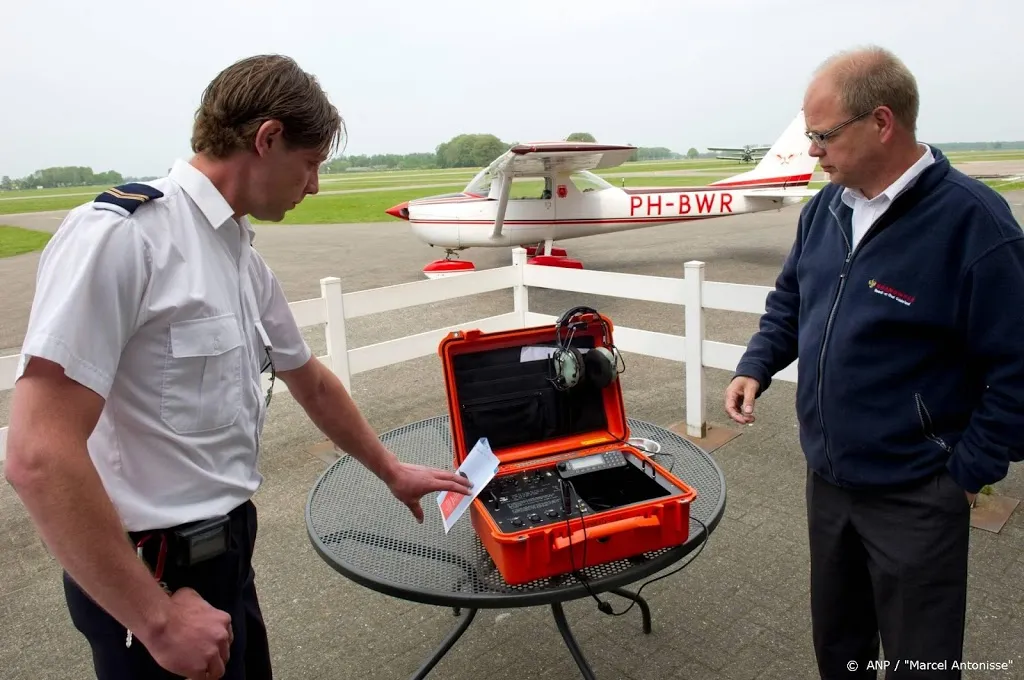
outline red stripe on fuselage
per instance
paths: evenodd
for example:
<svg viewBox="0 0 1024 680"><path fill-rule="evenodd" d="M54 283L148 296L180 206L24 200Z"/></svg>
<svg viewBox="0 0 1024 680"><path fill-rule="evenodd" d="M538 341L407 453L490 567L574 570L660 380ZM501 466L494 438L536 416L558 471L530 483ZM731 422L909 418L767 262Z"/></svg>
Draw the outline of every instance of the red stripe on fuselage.
<svg viewBox="0 0 1024 680"><path fill-rule="evenodd" d="M796 175L785 177L763 178L756 178L747 180L733 181L726 181L709 185L709 188L714 189L725 187L762 187L768 184L784 184L791 185L799 183L807 184L811 179L812 173L801 175Z"/></svg>
<svg viewBox="0 0 1024 680"><path fill-rule="evenodd" d="M806 188L806 184L779 182L735 187L729 186L672 187L666 186L624 188L623 191L629 195L646 194L706 193L717 192L726 192L731 193L737 189L787 188Z"/></svg>
<svg viewBox="0 0 1024 680"><path fill-rule="evenodd" d="M689 216L683 215L668 217L640 218L565 219L547 220L504 220L502 225L509 226L523 225L527 226L556 224L554 225L617 224L667 223L730 216L730 212ZM490 226L494 225L494 220L455 220L433 219L410 220L410 224L441 224L457 226L484 225Z"/></svg>

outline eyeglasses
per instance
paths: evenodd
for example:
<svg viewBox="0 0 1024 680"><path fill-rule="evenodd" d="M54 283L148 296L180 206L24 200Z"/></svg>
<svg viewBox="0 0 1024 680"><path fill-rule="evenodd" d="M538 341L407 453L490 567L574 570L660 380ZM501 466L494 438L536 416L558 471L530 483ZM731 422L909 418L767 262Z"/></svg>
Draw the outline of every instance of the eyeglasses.
<svg viewBox="0 0 1024 680"><path fill-rule="evenodd" d="M805 131L805 135L812 143L821 148L825 148L828 140L844 127L872 113L874 109L859 114L847 120L824 132Z"/></svg>

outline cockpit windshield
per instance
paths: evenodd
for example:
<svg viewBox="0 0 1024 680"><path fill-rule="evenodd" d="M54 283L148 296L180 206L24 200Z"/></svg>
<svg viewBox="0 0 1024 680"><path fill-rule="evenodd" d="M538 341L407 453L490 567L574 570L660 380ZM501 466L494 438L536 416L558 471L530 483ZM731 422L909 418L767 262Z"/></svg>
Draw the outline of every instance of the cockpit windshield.
<svg viewBox="0 0 1024 680"><path fill-rule="evenodd" d="M492 168L484 168L469 182L464 191L465 193L474 194L481 196L487 196L496 173Z"/></svg>

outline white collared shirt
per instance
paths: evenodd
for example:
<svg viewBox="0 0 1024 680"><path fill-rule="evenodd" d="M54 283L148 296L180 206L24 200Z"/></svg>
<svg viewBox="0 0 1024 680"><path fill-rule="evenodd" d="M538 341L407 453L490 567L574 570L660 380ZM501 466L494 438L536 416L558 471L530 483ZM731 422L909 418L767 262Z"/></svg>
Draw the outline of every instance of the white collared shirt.
<svg viewBox="0 0 1024 680"><path fill-rule="evenodd" d="M913 183L923 170L933 163L935 159L930 147L924 144L918 144L923 150L921 157L902 175L883 191L870 200L863 195L860 190L847 187L842 191L842 201L853 209L852 224L852 237L851 248L855 248L874 222L883 215L895 199Z"/></svg>
<svg viewBox="0 0 1024 680"><path fill-rule="evenodd" d="M43 357L61 364L68 376L107 399L99 421L88 442L88 452L128 531L160 528L226 513L250 498L263 480L257 465L266 395L260 384L260 368L266 361L264 330L276 370L296 369L312 357L275 276L251 244L255 233L246 218L235 221L232 208L206 176L187 162L176 161L168 177L147 183L164 194L140 204L133 213L101 200L72 209L41 255L33 303L17 376L21 375L29 356Z"/></svg>

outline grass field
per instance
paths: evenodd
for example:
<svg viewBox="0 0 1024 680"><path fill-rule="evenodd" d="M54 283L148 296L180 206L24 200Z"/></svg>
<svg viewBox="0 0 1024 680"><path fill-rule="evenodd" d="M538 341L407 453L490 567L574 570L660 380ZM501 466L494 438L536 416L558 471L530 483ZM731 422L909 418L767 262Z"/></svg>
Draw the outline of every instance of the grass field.
<svg viewBox="0 0 1024 680"><path fill-rule="evenodd" d="M13 226L0 225L0 258L10 257L16 255L42 250L49 240L52 234Z"/></svg>
<svg viewBox="0 0 1024 680"><path fill-rule="evenodd" d="M281 224L313 224L379 222L393 219L384 212L387 208L407 200L436 194L460 191L466 185L462 183L448 187L345 194L330 194L307 197L300 205L287 213ZM253 220L254 224L261 224L259 220Z"/></svg>
<svg viewBox="0 0 1024 680"><path fill-rule="evenodd" d="M409 199L462 190L480 168L355 172L320 176L320 195L308 198L285 218L284 223L301 223L310 224L381 221L391 219L384 212L388 207ZM628 163L596 173L615 186L698 186L751 169L754 165L704 159ZM5 192L0 192L0 215L19 213L66 210L89 201L107 186L92 186ZM955 152L948 155L954 162L1006 160L1024 160L1024 151L987 152ZM536 181L516 181L512 196L538 195L541 185ZM985 181L1001 191L1022 189L1021 183L1010 184L996 180ZM703 174L670 176L649 174L668 171L697 171Z"/></svg>

